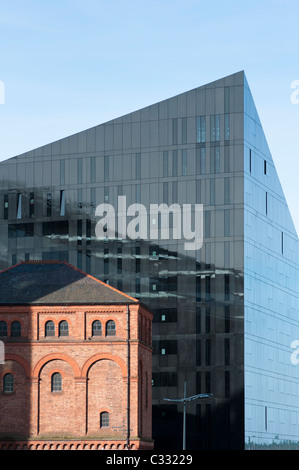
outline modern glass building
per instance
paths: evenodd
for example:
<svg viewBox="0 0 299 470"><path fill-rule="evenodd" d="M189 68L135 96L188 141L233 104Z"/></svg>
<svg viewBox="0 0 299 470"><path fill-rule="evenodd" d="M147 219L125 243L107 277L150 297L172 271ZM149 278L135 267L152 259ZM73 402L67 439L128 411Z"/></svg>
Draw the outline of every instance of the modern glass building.
<svg viewBox="0 0 299 470"><path fill-rule="evenodd" d="M182 398L186 383L188 396L206 392L214 394L212 399L195 400L187 406L187 449L236 449L278 446L296 446L299 441L299 369L294 341L299 340L299 260L298 239L244 72L240 72L216 81L5 161L0 164L0 268L4 269L23 260L65 260L130 295L139 298L154 311L153 336L153 434L156 449L180 449L182 444L182 407L163 398Z"/></svg>

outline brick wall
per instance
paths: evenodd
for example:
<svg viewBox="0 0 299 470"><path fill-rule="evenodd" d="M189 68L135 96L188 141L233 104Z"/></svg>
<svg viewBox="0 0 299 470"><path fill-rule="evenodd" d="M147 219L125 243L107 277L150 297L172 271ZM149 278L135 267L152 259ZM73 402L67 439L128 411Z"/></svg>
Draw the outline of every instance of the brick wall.
<svg viewBox="0 0 299 470"><path fill-rule="evenodd" d="M18 439L20 443L27 439L35 440L55 439L59 442L66 439L92 439L104 445L105 439L109 442L127 442L127 390L128 360L127 325L127 305L114 306L31 307L0 307L0 321L5 321L8 326L8 337L1 337L5 344L5 364L0 365L1 388L0 393L0 437L3 443L8 438ZM130 438L136 448L143 445L148 447L151 437L151 370L152 366L151 339L152 314L141 305L130 305L130 379L129 383L130 393ZM14 378L14 392L3 392L3 377L10 372ZM51 379L56 372L61 375L62 391L51 391ZM10 337L10 324L16 320L21 322L21 337ZM102 324L102 336L92 336L92 322L99 319ZM113 320L116 326L115 335L109 337L105 333L105 327L108 320ZM69 326L69 336L58 336L60 321L67 321ZM45 336L45 325L48 320L53 321L55 328L55 336ZM100 416L102 412L109 412L109 426L101 427Z"/></svg>

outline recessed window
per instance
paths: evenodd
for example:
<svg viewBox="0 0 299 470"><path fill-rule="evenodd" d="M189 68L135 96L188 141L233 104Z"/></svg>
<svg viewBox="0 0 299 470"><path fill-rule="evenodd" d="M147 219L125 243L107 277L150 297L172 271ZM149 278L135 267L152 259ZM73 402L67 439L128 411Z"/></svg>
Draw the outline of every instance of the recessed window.
<svg viewBox="0 0 299 470"><path fill-rule="evenodd" d="M22 217L22 195L23 194L19 193L17 195L17 213L16 217L17 219L21 219Z"/></svg>
<svg viewBox="0 0 299 470"><path fill-rule="evenodd" d="M210 127L211 141L214 142L219 141L220 139L220 115L216 114L218 115L214 115L210 116Z"/></svg>
<svg viewBox="0 0 299 470"><path fill-rule="evenodd" d="M62 377L60 373L56 372L57 373L52 374L51 379L51 392L61 392L62 390Z"/></svg>
<svg viewBox="0 0 299 470"><path fill-rule="evenodd" d="M95 320L92 324L92 336L102 336L102 325L100 321L99 320Z"/></svg>
<svg viewBox="0 0 299 470"><path fill-rule="evenodd" d="M11 325L11 336L13 337L17 337L21 336L21 326L20 322L16 321L13 321Z"/></svg>
<svg viewBox="0 0 299 470"><path fill-rule="evenodd" d="M32 192L30 193L29 204L29 217L32 218L34 217L34 205L35 203L34 192Z"/></svg>
<svg viewBox="0 0 299 470"><path fill-rule="evenodd" d="M7 336L7 326L6 322L2 321L0 321L0 336L5 337L3 336Z"/></svg>
<svg viewBox="0 0 299 470"><path fill-rule="evenodd" d="M267 163L265 159L264 161L264 173L266 176L267 172Z"/></svg>
<svg viewBox="0 0 299 470"><path fill-rule="evenodd" d="M109 427L110 423L110 416L108 412L101 412L100 415L100 426L101 428L105 428Z"/></svg>
<svg viewBox="0 0 299 470"><path fill-rule="evenodd" d="M68 336L69 334L69 329L68 322L64 320L59 323L59 336Z"/></svg>
<svg viewBox="0 0 299 470"><path fill-rule="evenodd" d="M14 392L14 376L10 373L6 373L3 378L3 392L6 393L10 393Z"/></svg>
<svg viewBox="0 0 299 470"><path fill-rule="evenodd" d="M106 323L106 336L115 336L116 334L116 325L114 321L112 320L111 320Z"/></svg>
<svg viewBox="0 0 299 470"><path fill-rule="evenodd" d="M65 192L66 191L62 190L60 192L60 216L64 216L65 214Z"/></svg>
<svg viewBox="0 0 299 470"><path fill-rule="evenodd" d="M196 121L197 129L196 131L197 135L196 135L198 144L199 143L203 143L206 142L206 120L205 116L199 116Z"/></svg>
<svg viewBox="0 0 299 470"><path fill-rule="evenodd" d="M52 195L51 193L47 193L47 217L51 217L52 215Z"/></svg>
<svg viewBox="0 0 299 470"><path fill-rule="evenodd" d="M8 217L8 196L6 193L4 196L4 219L6 219L7 221Z"/></svg>
<svg viewBox="0 0 299 470"><path fill-rule="evenodd" d="M53 321L48 321L45 326L45 336L55 336L55 326Z"/></svg>

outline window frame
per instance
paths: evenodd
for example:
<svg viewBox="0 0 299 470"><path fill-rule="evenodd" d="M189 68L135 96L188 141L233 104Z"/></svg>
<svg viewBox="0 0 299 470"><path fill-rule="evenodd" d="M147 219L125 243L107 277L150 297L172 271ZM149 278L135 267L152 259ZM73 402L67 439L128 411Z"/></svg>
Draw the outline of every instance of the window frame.
<svg viewBox="0 0 299 470"><path fill-rule="evenodd" d="M45 337L54 337L55 335L55 324L53 320L50 320L46 321L44 329ZM51 323L51 327L53 324L53 329L49 330L47 329L48 325L50 325ZM51 333L49 332L53 332L53 334Z"/></svg>
<svg viewBox="0 0 299 470"><path fill-rule="evenodd" d="M105 328L105 332L106 336L116 336L116 325L115 321L111 319L106 322Z"/></svg>
<svg viewBox="0 0 299 470"><path fill-rule="evenodd" d="M11 372L8 372L4 374L2 380L2 389L3 393L14 393L15 389L15 385L14 376ZM8 383L5 381L9 380L9 382Z"/></svg>
<svg viewBox="0 0 299 470"><path fill-rule="evenodd" d="M59 322L58 329L58 336L61 337L69 336L69 325L67 321L66 320L62 320Z"/></svg>
<svg viewBox="0 0 299 470"><path fill-rule="evenodd" d="M102 336L103 332L102 324L100 320L97 319L92 322L92 337L98 336ZM100 325L100 328L96 327L99 325Z"/></svg>
<svg viewBox="0 0 299 470"><path fill-rule="evenodd" d="M21 337L22 328L21 326L21 322L17 320L16 320L11 323L11 337Z"/></svg>
<svg viewBox="0 0 299 470"><path fill-rule="evenodd" d="M0 321L0 332L0 337L7 337L8 333L8 329L7 322L3 321ZM1 334L3 331L4 333L5 334ZM2 325L3 328L1 328Z"/></svg>
<svg viewBox="0 0 299 470"><path fill-rule="evenodd" d="M63 391L62 388L62 377L61 373L57 371L58 372L54 372L51 376L51 393L59 393Z"/></svg>
<svg viewBox="0 0 299 470"><path fill-rule="evenodd" d="M107 411L103 411L101 412L100 413L100 429L105 429L110 427L110 413Z"/></svg>

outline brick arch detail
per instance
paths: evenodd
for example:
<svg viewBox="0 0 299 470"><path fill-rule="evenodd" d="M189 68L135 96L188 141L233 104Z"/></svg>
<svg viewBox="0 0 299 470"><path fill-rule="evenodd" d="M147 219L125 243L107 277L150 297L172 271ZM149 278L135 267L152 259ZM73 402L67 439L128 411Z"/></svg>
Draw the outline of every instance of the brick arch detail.
<svg viewBox="0 0 299 470"><path fill-rule="evenodd" d="M107 353L103 353L101 354L97 354L89 358L85 363L82 368L81 377L87 378L87 375L90 368L94 363L99 361L102 360L110 360L118 364L121 368L123 377L127 377L127 368L125 363L122 359L115 355Z"/></svg>
<svg viewBox="0 0 299 470"><path fill-rule="evenodd" d="M75 378L76 377L80 377L81 373L80 369L78 365L75 360L66 354L62 353L53 353L46 356L39 360L37 364L34 366L32 376L34 377L38 377L43 366L47 363L54 360L61 360L68 363L72 368L74 373Z"/></svg>
<svg viewBox="0 0 299 470"><path fill-rule="evenodd" d="M21 356L20 356L17 354L8 354L6 355L5 356L5 362L10 360L16 362L21 365L24 369L27 377L30 377L31 373L30 368L30 366L27 360L26 360Z"/></svg>

